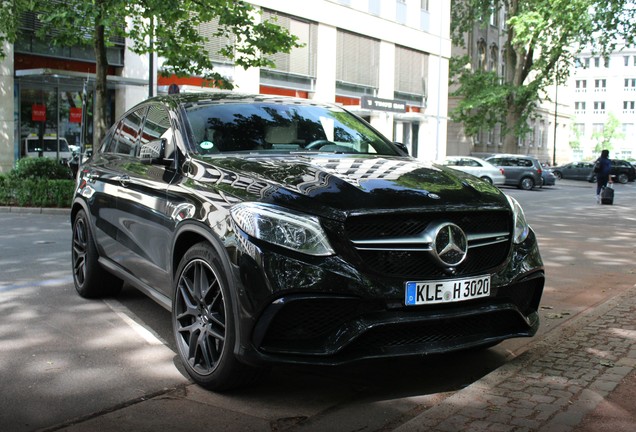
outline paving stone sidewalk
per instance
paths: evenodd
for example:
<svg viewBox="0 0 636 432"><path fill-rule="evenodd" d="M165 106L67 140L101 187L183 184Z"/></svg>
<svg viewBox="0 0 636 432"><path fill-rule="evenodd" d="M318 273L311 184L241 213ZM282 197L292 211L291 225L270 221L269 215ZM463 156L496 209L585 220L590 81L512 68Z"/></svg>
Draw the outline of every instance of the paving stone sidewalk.
<svg viewBox="0 0 636 432"><path fill-rule="evenodd" d="M398 432L419 431L520 431L565 432L577 430L586 416L616 388L622 380L636 369L636 286L605 303L591 309L573 321L565 324L563 329L539 342L530 350L487 376L420 414L394 430ZM631 394L636 397L636 389L631 389ZM632 405L636 414L636 401Z"/></svg>

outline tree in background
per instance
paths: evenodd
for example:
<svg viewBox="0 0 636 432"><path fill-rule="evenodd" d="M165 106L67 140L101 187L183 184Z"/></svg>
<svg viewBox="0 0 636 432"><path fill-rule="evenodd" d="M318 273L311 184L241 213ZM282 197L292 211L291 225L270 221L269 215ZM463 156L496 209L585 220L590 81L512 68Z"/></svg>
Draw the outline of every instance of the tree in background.
<svg viewBox="0 0 636 432"><path fill-rule="evenodd" d="M621 124L617 118L611 113L609 112L607 122L603 125L602 130L592 132L592 139L596 141L595 152L599 153L604 149L613 150L613 141L615 140L624 138L624 135L621 130Z"/></svg>
<svg viewBox="0 0 636 432"><path fill-rule="evenodd" d="M503 31L504 40L502 57L505 74L499 77L497 70L474 70L471 66L469 57L451 58L451 83L456 89L452 94L461 98L457 107L451 114L452 120L463 124L467 135L474 135L482 129L490 129L499 124L503 135L503 152L515 153L517 148L517 139L528 132L528 120L534 115L538 102L549 99L544 91L551 85L564 83L569 75L570 66L579 50L595 41L593 47L602 55L612 51L620 38L632 44L635 38L634 29L635 22L634 0L452 0L451 34L454 44L465 48L465 35L473 30L476 25L488 26L490 15L503 9L507 21Z"/></svg>
<svg viewBox="0 0 636 432"><path fill-rule="evenodd" d="M93 144L98 144L106 131L106 83L108 64L106 53L112 37L119 36L129 38L131 51L137 54L155 53L163 60L162 73L180 76L193 75L202 77L215 86L228 89L233 87L230 82L214 70L210 53L205 49L206 37L199 33L198 28L200 24L218 20L218 30L212 37L230 38L234 42L221 48L220 53L242 68L272 66L272 61L266 56L279 52L288 52L298 45L297 38L271 21L258 22L255 9L249 4L241 1L227 0L181 0L177 2L161 0L139 0L132 2L125 0L66 0L62 1L42 0L9 0L4 2L0 11L0 43L6 42L13 43L19 35L19 23L23 13L37 11L42 26L38 31L37 35L53 45L72 46L92 46L95 52L96 66L96 91ZM4 47L0 45L0 55L5 56Z"/></svg>

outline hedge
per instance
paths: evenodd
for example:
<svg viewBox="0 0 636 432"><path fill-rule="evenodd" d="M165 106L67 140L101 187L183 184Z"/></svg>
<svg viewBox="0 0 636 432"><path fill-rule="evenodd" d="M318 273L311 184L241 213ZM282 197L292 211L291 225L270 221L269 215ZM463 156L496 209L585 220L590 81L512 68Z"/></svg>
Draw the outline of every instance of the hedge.
<svg viewBox="0 0 636 432"><path fill-rule="evenodd" d="M14 177L5 176L0 176L0 205L5 206L36 207L58 207L63 208L70 207L73 198L75 186L75 180L55 180L38 178L26 179L21 179Z"/></svg>
<svg viewBox="0 0 636 432"><path fill-rule="evenodd" d="M37 207L70 207L74 193L75 184L69 168L49 158L28 158L18 160L14 169L6 175L0 174L0 206Z"/></svg>

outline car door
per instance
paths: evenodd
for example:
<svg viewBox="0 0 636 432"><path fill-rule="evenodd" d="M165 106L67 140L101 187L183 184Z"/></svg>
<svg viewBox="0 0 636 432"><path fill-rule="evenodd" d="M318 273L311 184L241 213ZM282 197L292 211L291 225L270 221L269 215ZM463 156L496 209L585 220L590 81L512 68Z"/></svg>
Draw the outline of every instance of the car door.
<svg viewBox="0 0 636 432"><path fill-rule="evenodd" d="M100 151L94 155L91 170L87 175L92 194L91 216L94 222L96 243L101 255L117 263L123 250L120 240L121 219L118 208L119 196L124 192L126 185L122 170L135 146L143 118L144 113L138 110L129 114L117 123L107 134L102 144Z"/></svg>
<svg viewBox="0 0 636 432"><path fill-rule="evenodd" d="M171 207L167 204L166 191L175 174L175 169L162 158L174 144L173 130L168 110L158 102L149 105L136 145L136 149L121 167L122 179L125 183L118 197L119 225L118 240L122 247L119 264L140 281L152 288L166 294L169 289L169 260L174 223L171 218Z"/></svg>

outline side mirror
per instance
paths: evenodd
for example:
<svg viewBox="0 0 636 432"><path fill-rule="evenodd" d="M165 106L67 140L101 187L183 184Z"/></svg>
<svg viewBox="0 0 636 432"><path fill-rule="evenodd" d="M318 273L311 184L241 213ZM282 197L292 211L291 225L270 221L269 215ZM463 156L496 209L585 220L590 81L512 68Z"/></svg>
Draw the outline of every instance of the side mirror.
<svg viewBox="0 0 636 432"><path fill-rule="evenodd" d="M406 145L400 142L393 142L394 145L402 152L406 155L407 155L408 157L409 153L408 149Z"/></svg>
<svg viewBox="0 0 636 432"><path fill-rule="evenodd" d="M171 158L170 160L165 158L166 147L167 145L167 141L164 137L159 139L150 141L147 143L141 145L140 152L139 156L142 162L146 164L155 164L169 166L172 162Z"/></svg>

